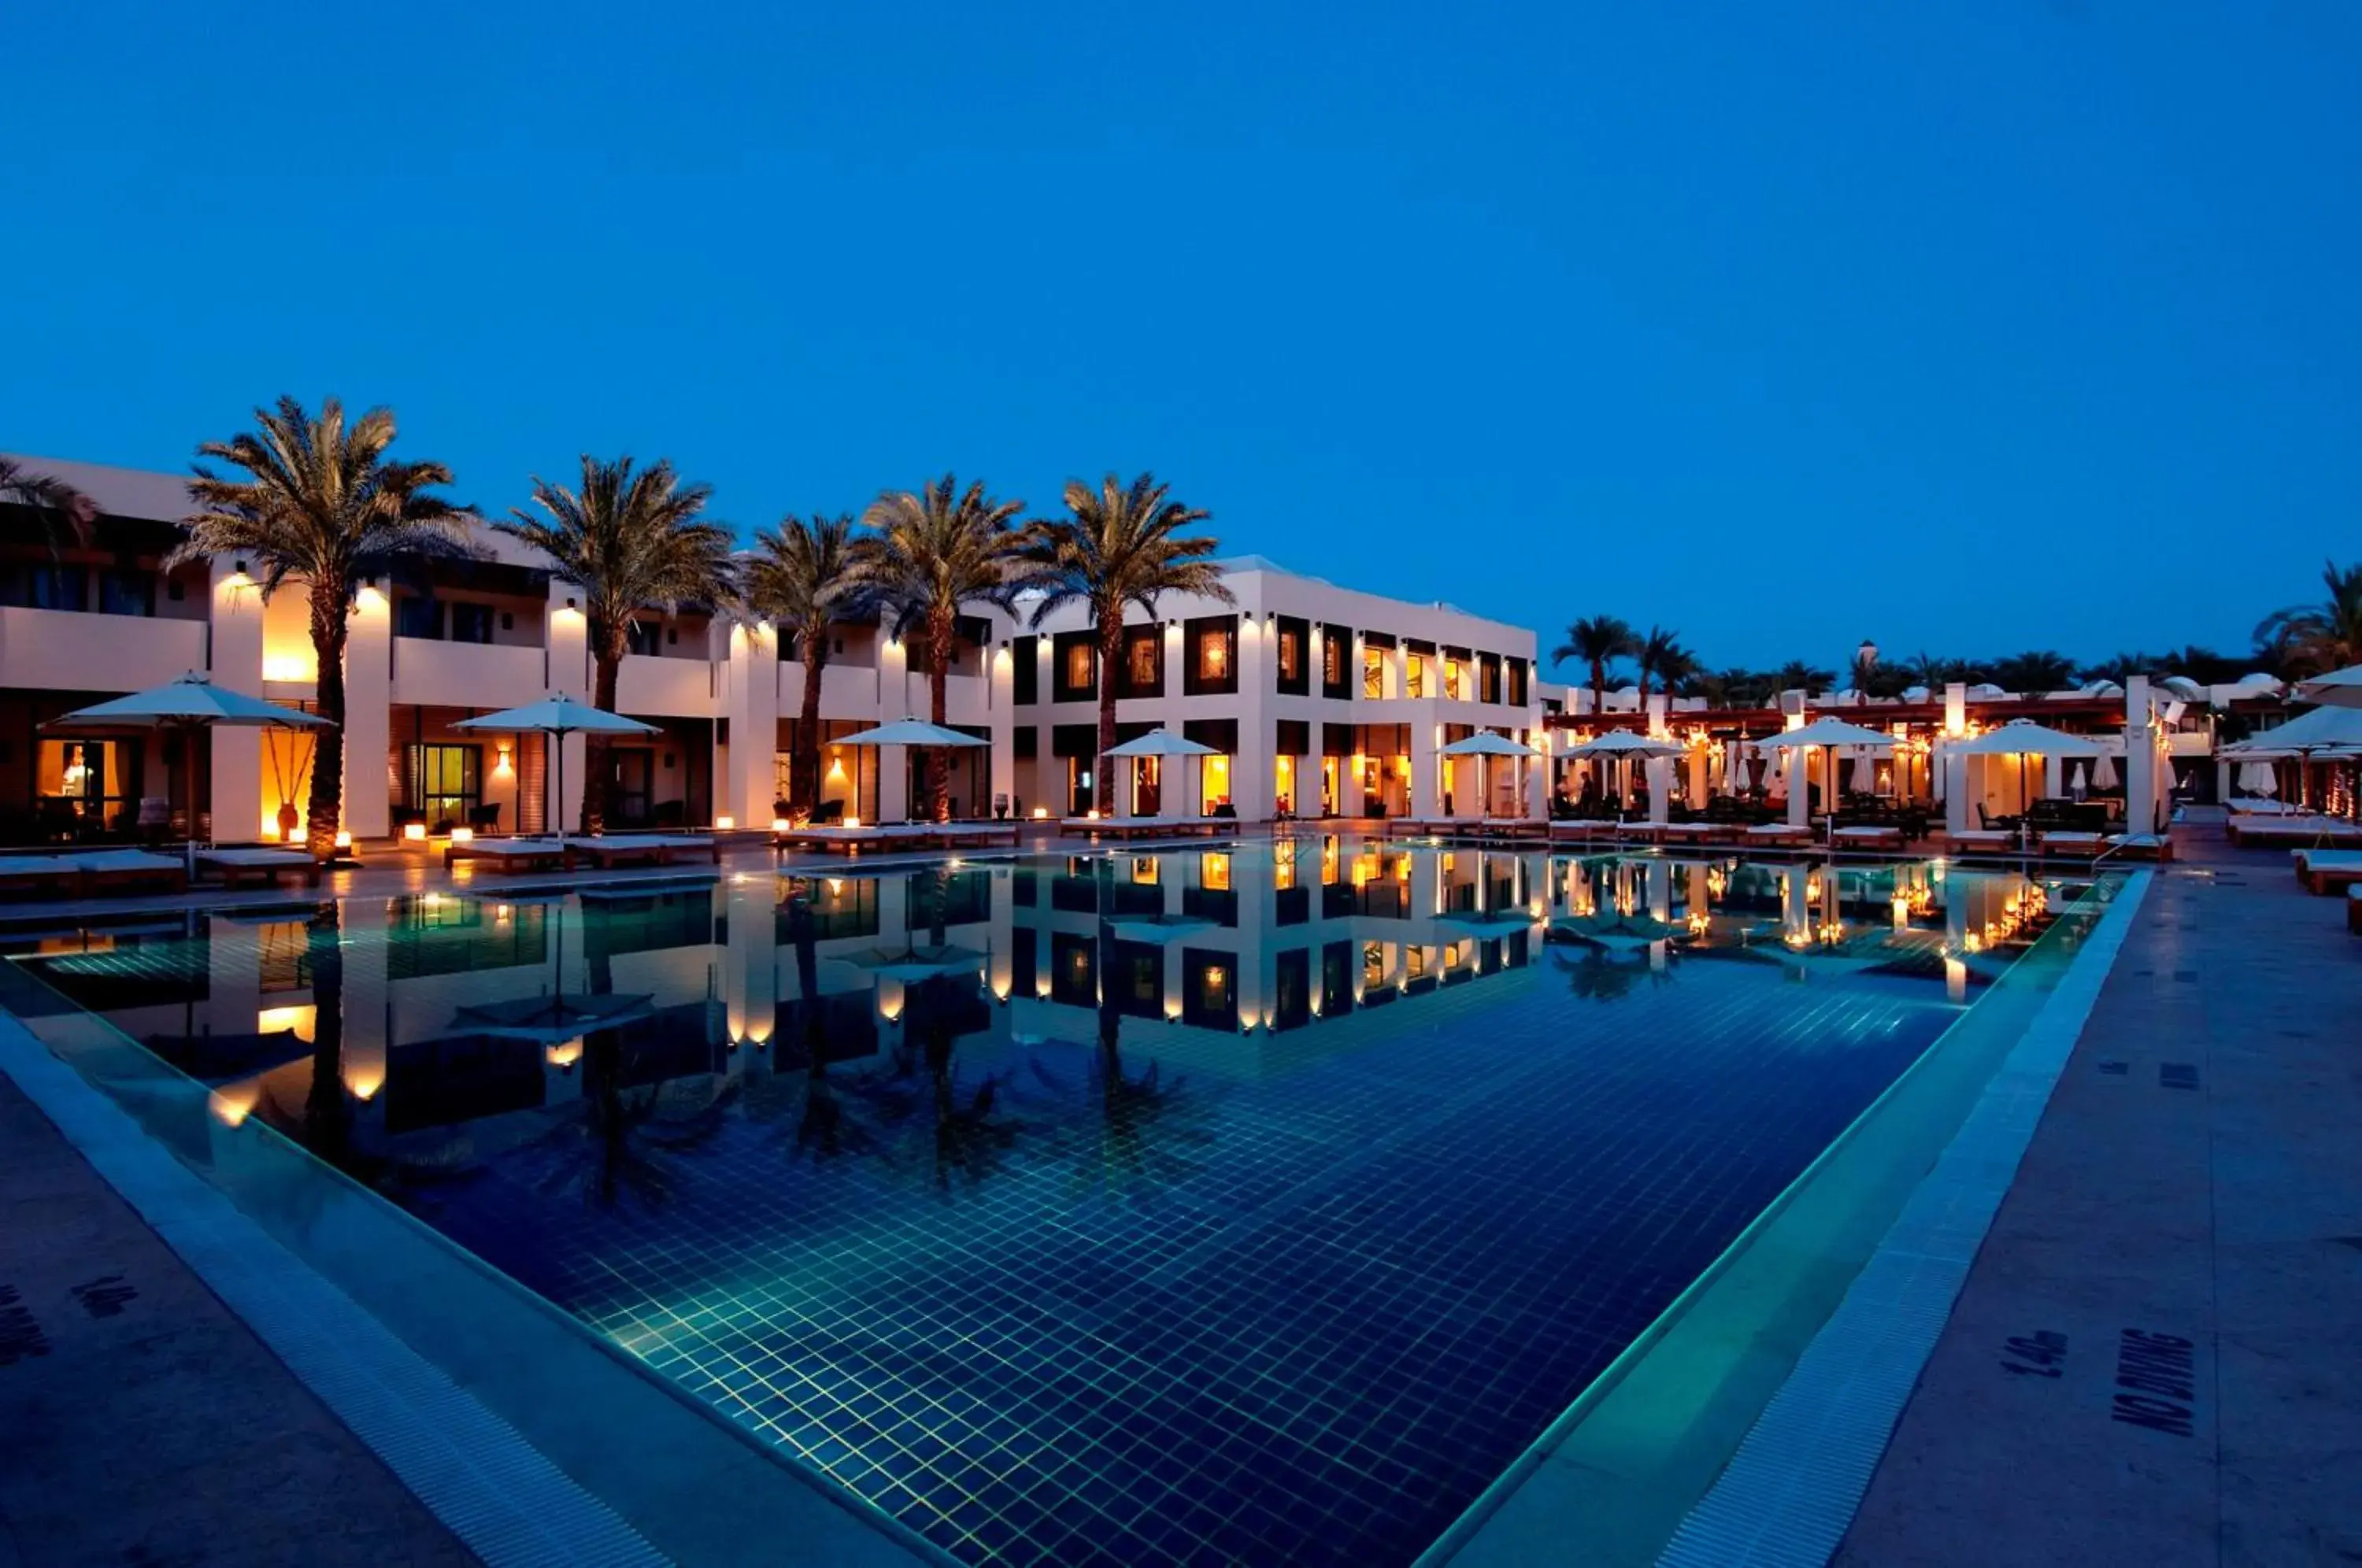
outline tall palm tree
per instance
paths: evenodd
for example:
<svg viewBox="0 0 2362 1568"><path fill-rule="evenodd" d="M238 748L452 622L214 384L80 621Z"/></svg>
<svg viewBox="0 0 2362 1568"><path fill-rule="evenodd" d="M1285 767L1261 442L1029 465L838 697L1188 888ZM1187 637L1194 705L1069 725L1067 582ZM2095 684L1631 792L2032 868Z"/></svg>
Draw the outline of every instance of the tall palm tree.
<svg viewBox="0 0 2362 1568"><path fill-rule="evenodd" d="M2030 650L1995 661L1991 672L1995 682L2009 691L2025 694L2047 692L2066 688L2074 679L2074 662L2064 655L2050 650Z"/></svg>
<svg viewBox="0 0 2362 1568"><path fill-rule="evenodd" d="M1227 604L1236 602L1219 569L1208 559L1219 546L1211 536L1181 536L1181 530L1208 520L1209 513L1169 499L1169 488L1144 471L1127 487L1110 473L1096 491L1080 480L1069 480L1063 494L1069 518L1038 522L1028 526L1020 557L1030 569L1030 584L1044 591L1030 619L1037 630L1048 613L1070 602L1087 605L1098 635L1097 679L1098 714L1095 767L1101 802L1114 799L1109 754L1116 745L1116 709L1122 668L1123 615L1128 606L1138 605L1153 620L1161 595L1185 594Z"/></svg>
<svg viewBox="0 0 2362 1568"><path fill-rule="evenodd" d="M2122 684L2136 675L2153 675L2162 672L2161 661L2140 652L2120 652L2106 659L2082 666L2076 671L2078 679L2087 681L2109 680Z"/></svg>
<svg viewBox="0 0 2362 1568"><path fill-rule="evenodd" d="M2362 663L2362 564L2342 569L2331 560L2324 564L2322 579L2328 597L2312 604L2286 607L2267 617L2256 629L2255 639L2260 647L2277 652L2290 675L2313 675Z"/></svg>
<svg viewBox="0 0 2362 1568"><path fill-rule="evenodd" d="M186 537L164 562L167 569L190 560L224 556L248 559L259 569L261 593L267 598L291 577L305 584L317 670L316 708L330 723L319 732L307 802L307 845L322 860L331 856L340 821L346 701L344 660L353 597L363 578L389 573L405 558L470 555L464 530L475 518L471 511L430 491L452 481L447 467L434 461L395 462L384 457L398 430L391 410L371 408L348 425L339 400L325 398L315 417L292 397L281 397L274 409L257 409L255 431L199 447L199 457L235 466L245 477L224 477L199 463L188 489L199 510L184 520Z"/></svg>
<svg viewBox="0 0 2362 1568"><path fill-rule="evenodd" d="M1551 652L1552 663L1574 661L1587 665L1594 699L1594 713L1602 710L1607 667L1616 659L1637 651L1637 641L1630 624L1612 615L1579 618L1568 626L1567 640Z"/></svg>
<svg viewBox="0 0 2362 1568"><path fill-rule="evenodd" d="M580 589L594 672L593 705L615 712L617 679L635 618L651 606L671 613L684 602L723 603L734 596L737 585L729 528L701 517L711 494L710 486L682 483L669 461L662 458L637 472L629 455L606 462L584 454L579 491L534 478L533 498L544 516L518 509L492 527L546 554L557 577ZM579 825L586 835L602 831L610 787L607 737L586 735L586 778Z"/></svg>
<svg viewBox="0 0 2362 1568"><path fill-rule="evenodd" d="M87 547L91 543L97 509L95 502L67 481L32 469L14 458L0 455L0 501L29 508L38 515L54 547L58 538L58 523L61 518L78 544Z"/></svg>
<svg viewBox="0 0 2362 1568"><path fill-rule="evenodd" d="M1007 609L1022 581L1022 536L1013 525L1024 504L1021 501L995 501L979 481L961 491L954 476L948 474L917 491L884 493L866 511L865 521L876 531L855 547L855 579L891 615L898 635L920 639L927 657L931 722L940 725L947 719L947 680L959 613L969 603L988 603ZM938 747L924 752L923 807L930 819L940 822L949 817L944 759Z"/></svg>
<svg viewBox="0 0 2362 1568"><path fill-rule="evenodd" d="M1796 660L1791 660L1780 668L1773 678L1779 690L1803 690L1808 694L1818 691L1826 691L1835 685L1837 677L1833 671Z"/></svg>
<svg viewBox="0 0 2362 1568"><path fill-rule="evenodd" d="M1633 651L1639 671L1639 691L1644 702L1650 693L1652 677L1661 678L1669 690L1673 679L1680 679L1696 668L1696 659L1679 643L1677 632L1652 624Z"/></svg>
<svg viewBox="0 0 2362 1568"><path fill-rule="evenodd" d="M744 572L745 599L755 613L775 623L781 635L793 637L804 678L800 713L791 749L789 802L791 809L807 812L816 807L820 791L820 712L822 674L827 661L832 624L850 609L856 596L852 555L855 523L850 514L831 518L816 512L809 520L789 515L775 531L758 534Z"/></svg>

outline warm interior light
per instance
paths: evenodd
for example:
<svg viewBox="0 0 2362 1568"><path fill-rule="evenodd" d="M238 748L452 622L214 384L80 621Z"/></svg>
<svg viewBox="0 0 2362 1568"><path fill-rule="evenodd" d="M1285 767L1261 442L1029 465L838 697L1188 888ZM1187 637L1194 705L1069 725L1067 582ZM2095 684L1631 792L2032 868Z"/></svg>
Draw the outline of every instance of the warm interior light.
<svg viewBox="0 0 2362 1568"><path fill-rule="evenodd" d="M714 826L717 831L731 831L735 827L734 816L728 814L721 814L714 818Z"/></svg>
<svg viewBox="0 0 2362 1568"><path fill-rule="evenodd" d="M313 1042L316 1015L316 1006L307 1004L304 1005L261 1008L258 1010L256 1030L260 1035L290 1031L306 1043Z"/></svg>
<svg viewBox="0 0 2362 1568"><path fill-rule="evenodd" d="M584 1039L578 1037L546 1048L546 1056L549 1064L561 1069L569 1069L580 1060L584 1048Z"/></svg>
<svg viewBox="0 0 2362 1568"><path fill-rule="evenodd" d="M345 1087L357 1098L365 1101L373 1098L384 1083L384 1071L381 1066L350 1066L344 1074Z"/></svg>
<svg viewBox="0 0 2362 1568"><path fill-rule="evenodd" d="M340 830L335 834L334 846L340 851L351 849L353 841L350 830Z"/></svg>
<svg viewBox="0 0 2362 1568"><path fill-rule="evenodd" d="M848 812L842 819L842 825L847 828L857 828L861 826L861 821L857 815Z"/></svg>
<svg viewBox="0 0 2362 1568"><path fill-rule="evenodd" d="M424 822L414 821L404 824L403 836L405 840L414 843L425 841L427 834L427 827Z"/></svg>
<svg viewBox="0 0 2362 1568"><path fill-rule="evenodd" d="M1031 813L1033 819L1038 820L1047 819L1048 813L1046 807L1037 805L1032 810Z"/></svg>
<svg viewBox="0 0 2362 1568"><path fill-rule="evenodd" d="M771 823L771 831L777 834L788 832L791 824L787 817L775 817Z"/></svg>
<svg viewBox="0 0 2362 1568"><path fill-rule="evenodd" d="M462 825L453 827L449 835L451 842L456 845L471 844L475 835L472 827Z"/></svg>
<svg viewBox="0 0 2362 1568"><path fill-rule="evenodd" d="M267 655L262 661L262 679L267 682L307 682L315 679L316 666L310 657L293 655Z"/></svg>
<svg viewBox="0 0 2362 1568"><path fill-rule="evenodd" d="M496 758L493 773L495 777L505 778L513 774L513 747L502 743L496 747Z"/></svg>

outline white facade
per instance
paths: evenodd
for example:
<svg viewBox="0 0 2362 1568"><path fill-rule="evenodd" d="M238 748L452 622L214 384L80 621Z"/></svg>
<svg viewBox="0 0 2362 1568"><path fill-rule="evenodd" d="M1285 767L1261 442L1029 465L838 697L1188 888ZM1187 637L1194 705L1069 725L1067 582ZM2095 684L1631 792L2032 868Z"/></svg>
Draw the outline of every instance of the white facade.
<svg viewBox="0 0 2362 1568"><path fill-rule="evenodd" d="M1242 821L1318 816L1436 818L1540 812L1546 768L1498 762L1439 756L1440 747L1477 729L1539 736L1544 710L1535 668L1536 634L1435 603L1415 604L1352 591L1249 557L1223 563L1235 605L1184 595L1160 600L1154 622L1135 608L1126 619L1125 691L1116 705L1120 740L1158 726L1215 746L1219 758L1143 764L1115 778L1112 794L1094 777L1098 713L1095 638L1086 607L1064 606L1036 626L1022 604L1008 633L1015 716L1014 807L1026 814L1064 815L1088 808L1117 815L1192 816L1227 805Z"/></svg>

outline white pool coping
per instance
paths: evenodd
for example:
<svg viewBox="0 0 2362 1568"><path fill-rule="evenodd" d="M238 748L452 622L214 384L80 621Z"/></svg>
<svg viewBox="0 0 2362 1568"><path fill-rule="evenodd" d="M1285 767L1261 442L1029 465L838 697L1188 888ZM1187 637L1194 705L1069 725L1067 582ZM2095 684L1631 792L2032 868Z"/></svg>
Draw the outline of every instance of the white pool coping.
<svg viewBox="0 0 2362 1568"><path fill-rule="evenodd" d="M1937 1342L1983 1241L2153 880L2153 871L2133 872L1934 1165L1708 1492L1694 1505L1658 1560L1661 1568L1822 1568L1849 1531L1892 1435Z"/></svg>
<svg viewBox="0 0 2362 1568"><path fill-rule="evenodd" d="M5 1071L99 1174L164 1242L457 1538L491 1568L638 1568L668 1562L628 1523L549 1462L513 1428L399 1340L370 1313L288 1251L149 1136L132 1118L55 1056L15 1017L0 1011L0 1069Z"/></svg>

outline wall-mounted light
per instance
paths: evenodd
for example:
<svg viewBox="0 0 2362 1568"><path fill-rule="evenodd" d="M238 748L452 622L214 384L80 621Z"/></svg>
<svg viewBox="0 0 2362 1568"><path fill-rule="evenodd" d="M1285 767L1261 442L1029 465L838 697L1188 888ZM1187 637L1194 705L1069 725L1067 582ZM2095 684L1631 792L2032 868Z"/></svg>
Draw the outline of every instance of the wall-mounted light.
<svg viewBox="0 0 2362 1568"><path fill-rule="evenodd" d="M499 744L496 747L496 759L493 773L496 778L506 778L513 773L513 748L509 744Z"/></svg>

